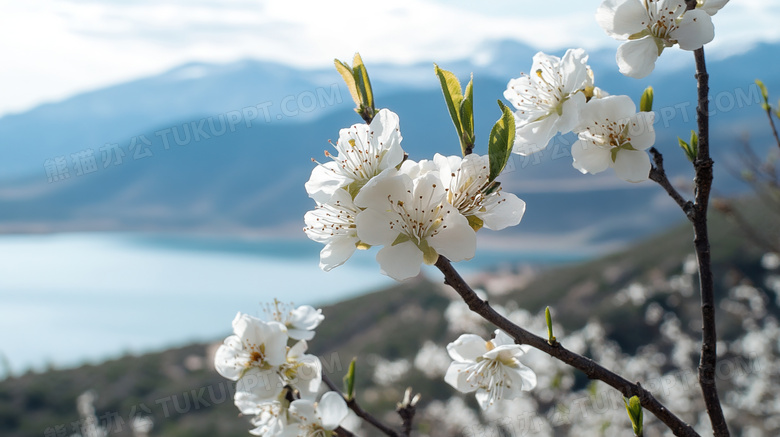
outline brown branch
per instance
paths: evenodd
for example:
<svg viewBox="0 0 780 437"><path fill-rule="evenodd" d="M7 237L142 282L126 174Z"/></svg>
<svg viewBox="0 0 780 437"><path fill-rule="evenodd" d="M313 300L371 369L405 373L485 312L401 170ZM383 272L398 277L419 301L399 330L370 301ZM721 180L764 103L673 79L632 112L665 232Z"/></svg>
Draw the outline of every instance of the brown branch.
<svg viewBox="0 0 780 437"><path fill-rule="evenodd" d="M355 437L355 434L339 426L333 430L335 434L336 435L340 437Z"/></svg>
<svg viewBox="0 0 780 437"><path fill-rule="evenodd" d="M772 113L771 106L767 105L766 111L772 131L776 142L779 148L780 146L780 136L778 136L778 132L773 119L772 117Z"/></svg>
<svg viewBox="0 0 780 437"><path fill-rule="evenodd" d="M479 298L476 294L453 267L447 258L440 255L435 264L445 277L445 284L450 285L463 299L470 309L514 338L517 343L529 345L572 367L582 371L588 378L602 381L621 392L626 397L638 396L643 407L652 413L668 427L677 436L695 437L700 436L693 428L672 413L649 392L637 383L633 383L605 368L590 359L565 349L558 341L553 345L549 344L546 339L535 335L516 325L498 313L486 302Z"/></svg>
<svg viewBox="0 0 780 437"><path fill-rule="evenodd" d="M715 370L717 362L717 340L715 316L714 281L713 279L707 217L709 200L713 177L713 162L710 156L709 141L709 103L708 98L709 90L708 77L703 47L694 51L698 96L697 114L698 136L698 156L694 162L695 176L694 180L695 190L695 202L693 212L694 244L698 262L702 317L702 345L698 376L707 411L710 419L715 437L726 437L730 435L719 398L715 380Z"/></svg>
<svg viewBox="0 0 780 437"><path fill-rule="evenodd" d="M663 156L655 147L651 147L650 152L653 157L654 165L651 169L649 177L652 180L658 183L680 207L689 219L691 219L693 210L693 203L683 198L674 186L670 182L665 172L663 164Z"/></svg>
<svg viewBox="0 0 780 437"><path fill-rule="evenodd" d="M403 425L402 427L404 435L409 436L411 435L413 421L416 411L416 407L412 405L406 405L400 407L396 410L402 420Z"/></svg>
<svg viewBox="0 0 780 437"><path fill-rule="evenodd" d="M407 437L409 434L400 434L380 421L361 407L354 398L350 399L345 399L348 407L359 417L369 423L389 437ZM333 383L325 373L322 373L322 380L331 390L341 394L341 390Z"/></svg>

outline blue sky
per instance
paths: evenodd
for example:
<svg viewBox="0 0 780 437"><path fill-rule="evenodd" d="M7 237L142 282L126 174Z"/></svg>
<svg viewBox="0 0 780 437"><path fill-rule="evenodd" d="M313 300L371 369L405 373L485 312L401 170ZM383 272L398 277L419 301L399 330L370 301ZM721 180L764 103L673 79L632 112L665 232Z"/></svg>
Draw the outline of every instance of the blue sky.
<svg viewBox="0 0 780 437"><path fill-rule="evenodd" d="M492 1L398 0L390 2L369 2L356 0L287 2L266 0L42 0L34 2L6 2L0 20L0 85L0 115L22 111L42 103L59 100L78 93L158 73L187 62L200 61L223 63L248 58L265 59L308 68L328 66L334 57L347 58L359 50L367 61L400 63L427 62L472 57L483 42L500 39L518 40L545 51L575 46L590 48L618 46L596 24L593 15L600 1L574 0L496 0ZM716 56L725 56L758 41L780 41L780 1L734 0L715 17L716 39L711 49Z"/></svg>

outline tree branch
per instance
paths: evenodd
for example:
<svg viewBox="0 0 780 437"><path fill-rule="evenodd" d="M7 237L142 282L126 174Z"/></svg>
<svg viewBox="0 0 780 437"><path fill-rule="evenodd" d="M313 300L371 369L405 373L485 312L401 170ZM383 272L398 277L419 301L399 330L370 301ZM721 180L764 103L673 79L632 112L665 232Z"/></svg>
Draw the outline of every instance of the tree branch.
<svg viewBox="0 0 780 437"><path fill-rule="evenodd" d="M565 349L559 342L551 346L547 340L535 335L516 325L498 313L486 302L480 299L454 268L446 257L439 256L435 264L445 277L445 284L450 285L463 299L470 309L514 338L517 343L529 345L586 374L588 378L602 381L621 392L626 397L638 396L643 407L652 413L668 427L676 436L699 437L698 433L689 425L673 414L650 393L639 384L635 384L596 363L590 359Z"/></svg>
<svg viewBox="0 0 780 437"><path fill-rule="evenodd" d="M390 437L407 437L409 434L400 434L380 421L361 407L354 398L352 399L345 399L348 407L359 417L372 425L386 435ZM341 394L341 390L333 383L325 373L322 374L323 381L331 390Z"/></svg>
<svg viewBox="0 0 780 437"><path fill-rule="evenodd" d="M715 437L726 437L730 435L723 413L717 390L715 379L715 369L717 364L714 283L712 272L707 216L713 177L713 162L710 156L709 141L709 104L708 97L709 91L708 76L703 48L694 51L698 95L697 116L698 134L698 156L694 162L695 176L694 180L695 190L695 202L693 212L694 243L699 267L699 278L701 298L702 322L702 345L698 376L707 411L710 419Z"/></svg>
<svg viewBox="0 0 780 437"><path fill-rule="evenodd" d="M684 199L669 180L665 172L663 164L663 156L654 146L649 150L653 157L654 165L651 169L649 178L657 183L666 190L669 195L680 207L689 219L689 221L692 217L693 209L693 203Z"/></svg>

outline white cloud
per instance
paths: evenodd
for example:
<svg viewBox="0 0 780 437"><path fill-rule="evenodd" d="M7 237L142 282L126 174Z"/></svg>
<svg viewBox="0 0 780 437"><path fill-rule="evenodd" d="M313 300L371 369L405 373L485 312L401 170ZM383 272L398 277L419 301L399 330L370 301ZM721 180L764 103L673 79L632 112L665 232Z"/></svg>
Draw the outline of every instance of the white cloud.
<svg viewBox="0 0 780 437"><path fill-rule="evenodd" d="M0 18L0 40L13 42L0 47L0 80L6 88L0 100L0 115L26 109L46 101L58 100L77 93L157 73L189 61L228 62L245 58L267 59L302 67L321 67L330 65L334 57L347 58L359 50L368 62L389 62L403 64L475 57L478 46L488 40L514 39L541 49L559 49L575 45L591 49L615 44L597 26L593 17L598 1L565 0L538 2L527 0L497 0L488 2L429 0L397 0L393 2L372 2L349 0L335 2L309 1L287 2L264 0L169 0L164 2L148 0L108 1L43 0L34 4L27 2L7 2ZM734 0L714 18L722 45L732 51L750 41L780 39L780 31L774 24L780 16L779 6L744 0Z"/></svg>

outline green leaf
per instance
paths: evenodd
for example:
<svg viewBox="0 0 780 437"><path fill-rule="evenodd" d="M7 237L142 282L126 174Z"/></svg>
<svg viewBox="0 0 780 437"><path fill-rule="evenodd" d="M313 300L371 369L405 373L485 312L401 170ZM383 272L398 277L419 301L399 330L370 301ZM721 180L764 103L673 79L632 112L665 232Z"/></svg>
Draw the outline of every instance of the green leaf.
<svg viewBox="0 0 780 437"><path fill-rule="evenodd" d="M363 99L362 100L363 106L369 108L375 112L373 93L371 85L366 68L359 53L356 53L353 59L353 72Z"/></svg>
<svg viewBox="0 0 780 437"><path fill-rule="evenodd" d="M643 410L639 398L636 396L634 396L629 399L624 398L624 403L626 407L627 412L631 421L633 430L635 436L641 437L643 434Z"/></svg>
<svg viewBox="0 0 780 437"><path fill-rule="evenodd" d="M467 85L459 111L461 127L461 148L464 156L470 153L473 149L475 140L474 129L473 100L473 73L470 80Z"/></svg>
<svg viewBox="0 0 780 437"><path fill-rule="evenodd" d="M347 64L337 59L334 59L334 63L337 70L340 74L345 82L348 88L352 98L356 105L360 106L361 102L356 85L355 79L352 68Z"/></svg>
<svg viewBox="0 0 780 437"><path fill-rule="evenodd" d="M435 69L435 73L439 78L442 90L452 120L455 127L463 150L463 130L460 115L461 105L464 99L461 88L460 83L455 75L448 71L440 69L438 65L434 64Z"/></svg>
<svg viewBox="0 0 780 437"><path fill-rule="evenodd" d="M343 380L345 385L347 401L354 399L355 372L356 358L353 358L349 366L347 374L344 376Z"/></svg>
<svg viewBox="0 0 780 437"><path fill-rule="evenodd" d="M765 104L769 103L768 102L768 91L766 87L762 81L756 78L755 82L760 89Z"/></svg>
<svg viewBox="0 0 780 437"><path fill-rule="evenodd" d="M556 344L556 338L553 334L553 330L550 310L548 305L545 310L545 315L548 333L548 343L552 345Z"/></svg>
<svg viewBox="0 0 780 437"><path fill-rule="evenodd" d="M512 111L499 100L498 103L502 111L502 117L496 122L491 131L488 148L490 169L489 180L492 181L501 174L506 165L511 154L514 142L515 132L515 120Z"/></svg>
<svg viewBox="0 0 780 437"><path fill-rule="evenodd" d="M654 92L652 86L648 86L644 91L641 97L640 102L640 112L651 112L653 106Z"/></svg>
<svg viewBox="0 0 780 437"><path fill-rule="evenodd" d="M681 148L683 149L686 156L689 161L693 162L696 156L693 152L693 151L690 145L679 137L678 138L678 142Z"/></svg>
<svg viewBox="0 0 780 437"><path fill-rule="evenodd" d="M691 132L690 143L689 142L691 154L694 159L699 156L698 155L698 136L696 132L696 131L692 130Z"/></svg>

